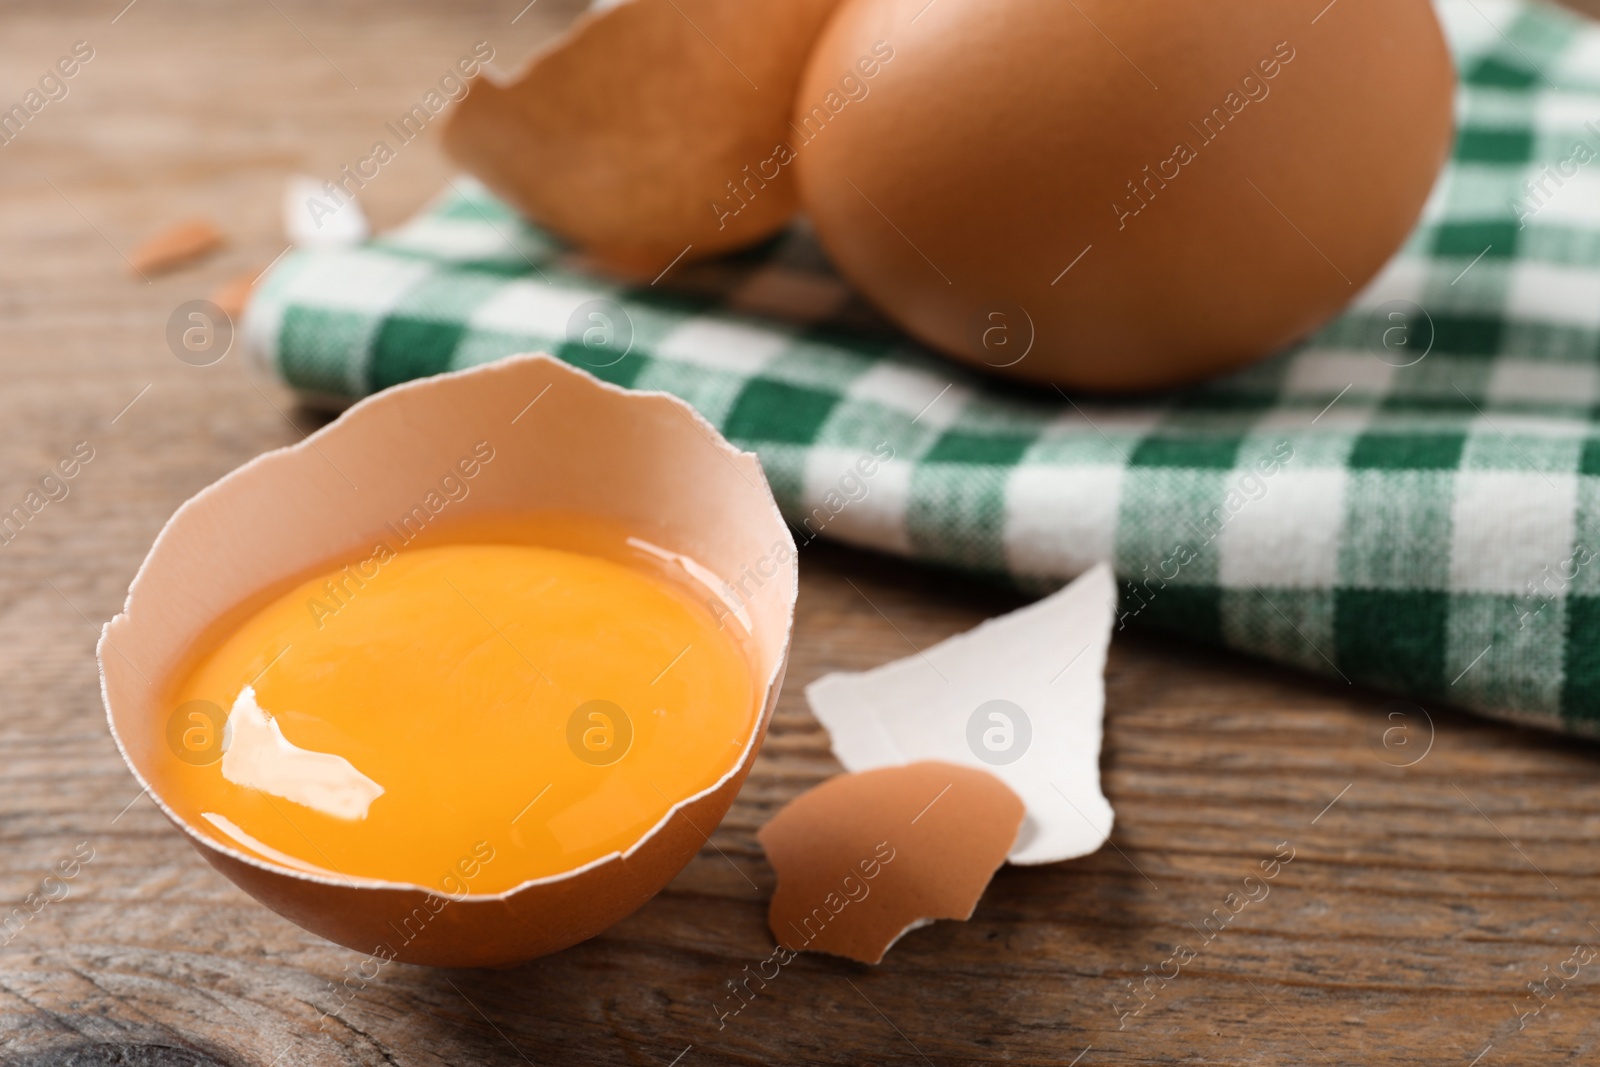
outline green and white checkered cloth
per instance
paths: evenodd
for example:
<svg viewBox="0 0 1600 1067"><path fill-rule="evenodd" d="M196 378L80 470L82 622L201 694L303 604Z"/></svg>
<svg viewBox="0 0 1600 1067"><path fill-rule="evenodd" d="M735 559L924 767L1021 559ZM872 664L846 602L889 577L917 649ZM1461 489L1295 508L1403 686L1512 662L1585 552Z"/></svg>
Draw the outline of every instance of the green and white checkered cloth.
<svg viewBox="0 0 1600 1067"><path fill-rule="evenodd" d="M1245 372L1186 392L1113 403L1012 386L955 367L888 329L831 271L802 225L751 254L671 272L655 286L626 288L585 270L580 259L464 178L411 223L360 248L300 251L285 258L260 288L243 326L251 350L306 396L354 398L402 381L530 350L548 350L617 384L672 392L692 403L733 441L757 452L801 542L817 534L1043 588L1111 559L1123 581L1122 618L1359 683L1560 729L1600 734L1600 126L1600 27L1555 9L1509 0L1437 0L1461 70L1459 143L1413 237L1346 314L1305 345Z"/></svg>

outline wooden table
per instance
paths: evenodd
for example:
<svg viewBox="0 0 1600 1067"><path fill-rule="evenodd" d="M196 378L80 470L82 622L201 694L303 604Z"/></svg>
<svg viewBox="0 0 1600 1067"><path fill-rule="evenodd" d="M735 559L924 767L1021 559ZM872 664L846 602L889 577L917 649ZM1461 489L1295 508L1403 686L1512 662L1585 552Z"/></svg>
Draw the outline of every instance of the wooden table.
<svg viewBox="0 0 1600 1067"><path fill-rule="evenodd" d="M19 905L58 863L93 853L53 901L0 942L0 1063L36 1065L347 1064L1113 1064L1600 1063L1600 961L1589 963L1537 1013L1527 983L1560 971L1579 945L1600 945L1600 789L1595 748L1437 709L1411 723L1415 765L1384 747L1385 697L1150 638L1118 638L1109 665L1105 782L1119 818L1111 846L1080 862L1000 872L971 923L941 923L908 936L878 969L803 955L739 1014L718 1025L727 983L771 950L764 909L775 879L753 835L781 804L839 769L802 699L802 685L829 669L870 667L967 628L1015 602L899 563L823 546L806 548L794 663L764 756L713 843L653 903L592 942L512 971L448 973L390 966L334 1021L332 987L363 960L277 918L209 869L133 785L104 728L91 649L161 523L185 497L260 451L295 440L313 421L234 356L202 369L175 360L163 336L172 309L281 251L277 203L288 172L333 175L481 39L512 65L572 16L571 0L493 3L321 5L292 0L96 2L0 13L0 100L11 101L81 38L96 55L0 156L0 505L7 509L80 440L95 450L83 472L0 555L0 915ZM197 212L224 222L233 246L203 268L143 283L122 256L151 230ZM439 187L448 170L433 135L406 147L364 194L375 223L394 224ZM1256 865L1282 847L1294 851L1267 898L1240 911L1209 944L1196 932ZM1182 943L1200 950L1137 1014L1128 983L1164 969Z"/></svg>

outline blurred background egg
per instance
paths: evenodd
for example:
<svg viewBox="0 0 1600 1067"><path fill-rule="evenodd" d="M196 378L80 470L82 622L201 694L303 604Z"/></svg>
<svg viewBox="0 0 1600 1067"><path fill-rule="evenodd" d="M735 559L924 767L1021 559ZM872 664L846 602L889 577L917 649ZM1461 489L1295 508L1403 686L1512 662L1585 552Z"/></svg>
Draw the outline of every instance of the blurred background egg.
<svg viewBox="0 0 1600 1067"><path fill-rule="evenodd" d="M1166 0L1158 5L1088 0L844 0L820 38L803 77L792 129L802 204L839 269L898 324L937 350L1014 377L1086 389L1131 390L1185 383L1259 359L1312 332L1346 305L1397 249L1416 220L1451 144L1453 79L1451 60L1429 0Z"/></svg>

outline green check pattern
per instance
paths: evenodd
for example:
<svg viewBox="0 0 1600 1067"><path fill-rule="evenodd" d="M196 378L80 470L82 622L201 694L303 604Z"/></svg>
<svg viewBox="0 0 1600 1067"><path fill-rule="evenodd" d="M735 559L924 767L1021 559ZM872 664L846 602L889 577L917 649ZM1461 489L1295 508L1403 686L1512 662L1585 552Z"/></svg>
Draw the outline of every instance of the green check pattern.
<svg viewBox="0 0 1600 1067"><path fill-rule="evenodd" d="M998 383L930 355L884 325L830 270L803 225L747 255L671 271L654 286L619 287L464 178L412 222L360 248L297 251L272 270L243 325L250 349L304 396L355 398L409 379L545 349L618 385L671 392L691 402L733 441L758 453L799 541L826 536L1044 590L1107 558L1124 581L1119 618L1408 696L1579 733L1600 734L1600 26L1553 9L1512 0L1437 0L1461 71L1459 143L1414 235L1346 314L1300 348L1204 388L1128 402L1092 401Z"/></svg>

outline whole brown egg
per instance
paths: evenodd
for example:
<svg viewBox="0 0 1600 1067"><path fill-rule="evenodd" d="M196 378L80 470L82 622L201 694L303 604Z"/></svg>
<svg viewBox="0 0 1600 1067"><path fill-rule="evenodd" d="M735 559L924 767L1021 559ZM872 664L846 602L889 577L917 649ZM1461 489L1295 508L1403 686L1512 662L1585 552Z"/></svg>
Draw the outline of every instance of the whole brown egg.
<svg viewBox="0 0 1600 1067"><path fill-rule="evenodd" d="M1339 312L1397 249L1417 219L1452 142L1453 64L1428 0L845 0L821 36L802 80L789 145L804 207L837 267L893 320L932 348L1013 377L1097 390L1134 390L1188 382L1257 360L1309 334Z"/></svg>

